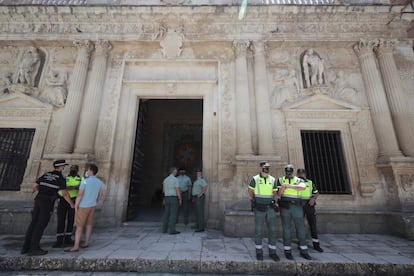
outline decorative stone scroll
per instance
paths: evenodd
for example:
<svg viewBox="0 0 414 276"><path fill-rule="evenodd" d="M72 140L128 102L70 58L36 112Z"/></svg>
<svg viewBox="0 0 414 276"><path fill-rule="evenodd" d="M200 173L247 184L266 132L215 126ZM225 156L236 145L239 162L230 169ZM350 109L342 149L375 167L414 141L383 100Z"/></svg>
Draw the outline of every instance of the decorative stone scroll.
<svg viewBox="0 0 414 276"><path fill-rule="evenodd" d="M165 58L175 58L180 56L182 52L182 47L184 39L183 26L170 26L166 27L161 25L158 32L153 36L152 40L160 39L160 44L162 53Z"/></svg>

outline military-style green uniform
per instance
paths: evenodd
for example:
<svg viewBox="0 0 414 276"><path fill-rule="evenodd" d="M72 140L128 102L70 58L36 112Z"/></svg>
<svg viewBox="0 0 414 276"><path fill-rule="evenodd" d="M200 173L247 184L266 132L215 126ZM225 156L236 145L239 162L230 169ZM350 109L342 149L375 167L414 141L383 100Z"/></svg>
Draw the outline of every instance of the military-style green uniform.
<svg viewBox="0 0 414 276"><path fill-rule="evenodd" d="M304 182L306 186L305 190L300 191L299 195L300 193L301 198L304 202L303 210L309 226L310 228L311 235L314 246L319 246L319 242L316 223L316 217L315 206L309 204L309 200L315 195L319 193L317 188L315 184L309 179L303 179Z"/></svg>
<svg viewBox="0 0 414 276"><path fill-rule="evenodd" d="M306 243L305 229L303 216L304 217L303 211L302 202L300 191L290 188L284 189L284 191L279 202L280 211L283 231L283 238L284 248L285 252L291 252L291 221L293 220L296 229L297 237L299 240L300 249L302 253L307 253L308 249ZM284 176L279 178L277 182L277 186L279 187L283 184L297 185L303 182L299 177L293 176L292 178L288 178Z"/></svg>
<svg viewBox="0 0 414 276"><path fill-rule="evenodd" d="M184 214L184 224L187 225L189 221L189 200L188 202L189 196L189 188L191 187L192 183L190 178L186 175L180 175L176 177L179 183L180 189L180 190L182 194L182 205L183 206L179 207L179 211L177 217L177 221L179 216L180 210L182 210Z"/></svg>
<svg viewBox="0 0 414 276"><path fill-rule="evenodd" d="M205 226L204 215L205 195L204 194L199 197L198 195L202 192L203 188L207 186L208 185L204 178L200 177L194 182L192 190L192 194L194 199L195 208L196 222L196 231L200 231L204 230Z"/></svg>
<svg viewBox="0 0 414 276"><path fill-rule="evenodd" d="M252 178L248 188L254 191L255 201L254 213L255 217L255 236L254 236L256 248L256 254L263 254L262 238L263 234L263 225L265 221L268 227L268 232L269 254L270 255L276 254L276 211L274 210L272 201L273 199L273 192L277 191L276 182L273 176L269 175L265 178L260 173Z"/></svg>
<svg viewBox="0 0 414 276"><path fill-rule="evenodd" d="M171 174L163 181L165 209L163 220L162 232L165 233L167 232L171 234L176 232L175 226L177 218L177 213L179 204L179 200L177 194L176 188L179 188L179 184L177 178Z"/></svg>

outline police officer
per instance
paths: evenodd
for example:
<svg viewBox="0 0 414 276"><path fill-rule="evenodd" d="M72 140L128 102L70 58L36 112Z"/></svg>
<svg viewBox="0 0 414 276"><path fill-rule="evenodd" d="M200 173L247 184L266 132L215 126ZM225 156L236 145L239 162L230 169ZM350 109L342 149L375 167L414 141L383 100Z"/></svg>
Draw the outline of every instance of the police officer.
<svg viewBox="0 0 414 276"><path fill-rule="evenodd" d="M178 181L176 177L177 172L177 168L173 167L170 170L170 175L164 179L163 184L164 199L165 205L165 209L164 213L163 220L162 232L172 234L179 234L180 232L176 230L175 226L177 218L178 207L182 204L181 192L180 190Z"/></svg>
<svg viewBox="0 0 414 276"><path fill-rule="evenodd" d="M195 232L204 232L205 228L204 209L205 211L205 194L207 190L208 186L208 184L204 178L203 179L202 170L197 168L196 173L197 178L195 181L193 185L192 193L194 205L195 207L195 213L196 223L195 228L196 228Z"/></svg>
<svg viewBox="0 0 414 276"><path fill-rule="evenodd" d="M277 180L278 194L280 197L279 204L282 224L284 249L286 259L293 260L291 249L291 221L293 220L296 230L296 234L299 240L300 254L303 258L310 260L311 258L308 253L308 249L306 244L306 240L304 222L304 216L300 191L305 189L305 184L301 179L293 175L294 169L293 165L289 164L285 167L285 176L281 177Z"/></svg>
<svg viewBox="0 0 414 276"><path fill-rule="evenodd" d="M66 245L73 245L74 241L72 239L74 220L75 213L75 209L71 208L70 204L64 199L61 191L59 191L59 201L57 211L57 242L51 247L63 247ZM69 174L66 178L66 185L70 199L75 204L76 199L81 181L82 181L82 177L78 175L79 169L79 165L71 165ZM64 230L66 225L66 231Z"/></svg>
<svg viewBox="0 0 414 276"><path fill-rule="evenodd" d="M190 178L186 174L186 169L184 168L180 168L179 170L179 174L177 177L177 179L179 183L180 189L182 196L182 205L179 209L179 212L177 216L177 222L179 215L181 209L184 214L184 224L187 225L189 221L189 202L191 199L191 189L192 183Z"/></svg>
<svg viewBox="0 0 414 276"><path fill-rule="evenodd" d="M54 171L48 172L42 175L33 186L33 190L38 192L37 196L35 197L34 208L32 212L32 220L27 230L24 243L21 251L22 255L27 253L32 256L48 254L48 251L40 248L40 241L44 231L49 222L52 212L53 214L54 203L57 197L57 192L62 190L62 195L73 209L74 205L70 199L66 189L66 181L62 174L62 172L67 164L65 160L57 160L53 162Z"/></svg>
<svg viewBox="0 0 414 276"><path fill-rule="evenodd" d="M277 190L275 178L269 174L270 164L263 160L260 164L260 173L252 178L248 187L248 193L251 200L255 218L255 236L254 236L256 248L256 259L262 261L263 259L263 248L262 243L263 225L266 220L266 222L268 229L269 256L275 261L280 261L279 257L276 252L276 211L273 197L277 195Z"/></svg>
<svg viewBox="0 0 414 276"><path fill-rule="evenodd" d="M304 202L303 211L309 225L314 249L320 252L323 252L323 250L320 246L317 230L316 223L316 215L315 210L316 200L319 194L316 186L311 180L306 178L306 173L305 169L297 169L297 176L303 180L306 186L306 188L300 192L301 197Z"/></svg>

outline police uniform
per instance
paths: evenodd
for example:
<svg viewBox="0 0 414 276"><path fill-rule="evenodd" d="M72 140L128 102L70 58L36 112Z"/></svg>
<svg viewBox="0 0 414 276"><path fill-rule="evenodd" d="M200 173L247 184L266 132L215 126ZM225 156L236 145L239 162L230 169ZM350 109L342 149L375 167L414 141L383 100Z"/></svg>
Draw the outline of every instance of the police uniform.
<svg viewBox="0 0 414 276"><path fill-rule="evenodd" d="M186 175L178 175L177 178L182 196L182 205L179 209L179 211L182 210L184 214L184 224L187 225L189 221L189 203L188 201L189 197L188 192L189 194L189 188L191 187L192 183L190 178ZM177 221L179 216L180 215L177 215Z"/></svg>
<svg viewBox="0 0 414 276"><path fill-rule="evenodd" d="M300 191L300 193L301 197L304 202L303 208L304 214L308 222L310 229L313 245L314 249L320 252L323 252L319 242L316 224L316 219L315 206L309 204L309 201L313 196L318 194L318 191L316 186L312 181L312 180L304 178L301 178L304 182L306 186L305 190Z"/></svg>
<svg viewBox="0 0 414 276"><path fill-rule="evenodd" d="M199 232L203 232L205 228L204 210L205 204L205 196L204 192L200 197L200 193L202 193L204 187L208 185L204 178L201 176L194 182L192 190L192 195L194 200L195 210L196 225L195 226L196 230L194 231Z"/></svg>
<svg viewBox="0 0 414 276"><path fill-rule="evenodd" d="M288 259L293 259L291 252L291 221L293 220L296 230L297 237L299 240L299 244L300 252L301 256L307 259L311 259L308 253L308 248L307 248L305 231L304 220L304 216L300 191L292 188L286 188L281 195L279 202L280 212L281 217L283 233L283 241L285 254ZM295 176L289 177L284 176L279 178L277 182L277 186L280 187L284 184L297 185L303 182L301 179ZM293 172L293 166L292 169Z"/></svg>
<svg viewBox="0 0 414 276"><path fill-rule="evenodd" d="M52 212L53 214L54 203L57 197L57 192L62 189L66 189L66 183L65 179L60 171L54 170L55 171L48 172L38 178L36 182L38 185L38 193L34 201L34 208L32 212L32 220L27 230L23 247L21 251L22 254L29 253L29 255L42 255L48 252L40 248L40 241L44 231L49 222ZM54 162L54 168L67 165L65 160L58 160Z"/></svg>
<svg viewBox="0 0 414 276"><path fill-rule="evenodd" d="M254 236L256 251L256 256L258 260L263 260L263 248L262 244L263 226L265 220L268 227L268 238L269 256L276 261L280 260L276 253L276 213L274 206L273 193L277 191L276 182L274 177L270 175L264 178L260 172L259 174L253 177L248 188L254 191L254 199L253 209L255 217L255 232Z"/></svg>
<svg viewBox="0 0 414 276"><path fill-rule="evenodd" d="M163 182L164 194L165 209L164 213L163 220L162 232L172 234L179 234L175 227L176 222L179 203L179 198L177 194L176 188L179 188L179 184L177 178L171 173L167 178L165 178Z"/></svg>
<svg viewBox="0 0 414 276"><path fill-rule="evenodd" d="M60 247L64 245L73 245L73 242L71 238L73 233L74 218L75 214L75 209L71 207L69 203L63 197L62 192L59 192L59 202L57 210L57 235L56 233L57 240L54 247ZM76 199L82 179L83 178L78 175L73 176L69 175L66 178L66 184L68 191L69 196L73 203L75 203ZM65 224L66 226L66 232L65 229Z"/></svg>

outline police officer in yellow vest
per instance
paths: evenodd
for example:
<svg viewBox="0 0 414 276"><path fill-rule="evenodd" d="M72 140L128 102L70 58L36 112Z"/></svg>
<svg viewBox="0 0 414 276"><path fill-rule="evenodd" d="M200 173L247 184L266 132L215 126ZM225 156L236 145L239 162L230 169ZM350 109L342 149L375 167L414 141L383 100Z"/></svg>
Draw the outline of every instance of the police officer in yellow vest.
<svg viewBox="0 0 414 276"><path fill-rule="evenodd" d="M306 243L304 220L304 216L300 191L305 189L305 184L301 179L293 175L294 169L293 165L289 164L285 167L285 176L281 177L277 180L278 194L281 198L278 202L280 209L283 233L283 238L284 250L286 258L290 260L293 260L291 249L291 221L293 221L295 225L297 238L299 239L300 254L303 258L311 260L311 258L308 253L308 249Z"/></svg>
<svg viewBox="0 0 414 276"><path fill-rule="evenodd" d="M268 236L269 256L275 261L279 261L279 257L276 252L276 217L277 207L274 198L277 194L277 188L275 182L275 178L269 174L270 164L263 160L260 164L260 173L251 179L248 189L248 193L252 202L252 207L255 217L255 236L254 236L256 248L256 259L262 261L263 259L263 248L262 244L263 226L265 220L268 227Z"/></svg>
<svg viewBox="0 0 414 276"><path fill-rule="evenodd" d="M309 225L314 249L320 252L323 252L323 250L320 246L317 230L316 223L316 215L315 210L316 200L319 194L316 186L311 180L306 178L306 173L305 169L297 169L297 176L303 180L306 186L304 190L300 192L301 197L304 202L303 211Z"/></svg>
<svg viewBox="0 0 414 276"><path fill-rule="evenodd" d="M66 245L73 245L74 243L72 239L74 221L75 211L62 196L61 192L59 192L59 201L57 211L57 240L53 247L55 248L59 247L63 247ZM71 200L75 203L81 181L83 180L81 176L78 175L79 167L78 165L71 165L69 174L66 178L66 185L69 196ZM66 225L66 231L64 230Z"/></svg>

